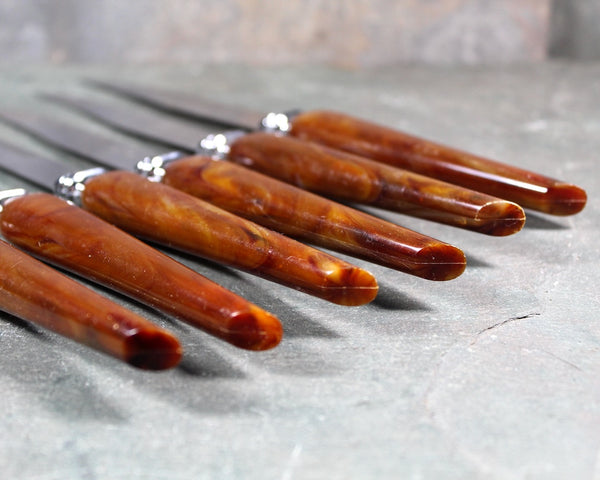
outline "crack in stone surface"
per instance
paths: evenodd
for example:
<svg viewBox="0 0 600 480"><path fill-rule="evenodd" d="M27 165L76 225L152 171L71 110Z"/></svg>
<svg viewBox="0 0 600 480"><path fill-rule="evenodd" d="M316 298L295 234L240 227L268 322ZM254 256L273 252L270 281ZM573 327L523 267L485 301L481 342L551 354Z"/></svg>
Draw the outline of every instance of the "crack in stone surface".
<svg viewBox="0 0 600 480"><path fill-rule="evenodd" d="M542 314L538 312L534 312L528 314L509 318L505 320L499 322L481 330L477 333L476 337L471 344L472 345L476 342L478 337L484 333L489 331L503 326L507 324L515 321L522 320L530 318L541 315Z"/></svg>
<svg viewBox="0 0 600 480"><path fill-rule="evenodd" d="M549 351L545 350L539 350L542 352L563 363L579 371L583 372L583 369L581 368L577 365Z"/></svg>

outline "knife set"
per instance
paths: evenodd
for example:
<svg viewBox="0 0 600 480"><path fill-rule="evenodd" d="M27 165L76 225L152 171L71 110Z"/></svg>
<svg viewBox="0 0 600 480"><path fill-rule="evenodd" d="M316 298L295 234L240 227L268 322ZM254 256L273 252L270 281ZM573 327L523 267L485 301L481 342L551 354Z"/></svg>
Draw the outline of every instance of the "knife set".
<svg viewBox="0 0 600 480"><path fill-rule="evenodd" d="M319 111L264 115L219 105L179 93L95 81L94 85L152 106L153 110L55 94L45 96L119 130L178 150L155 156L131 143L121 143L37 113L3 110L0 117L6 122L55 147L98 163L103 167L68 174L61 163L6 145L0 145L0 166L55 194L6 191L0 200L0 228L5 239L31 255L124 294L240 348L262 351L276 346L282 338L282 325L274 315L206 278L137 239L148 240L255 275L342 306L366 305L377 296L377 281L370 272L307 244L338 252L428 280L447 281L460 276L467 263L461 249L348 206L344 202L374 206L488 235L505 236L518 232L525 223L524 207L555 215L572 215L585 208L586 192L576 186L437 144L340 113ZM3 273L0 288L0 308L141 368L159 370L174 367L181 357L181 347L175 336L1 241ZM177 114L235 129L216 134L201 124L192 128L178 119Z"/></svg>

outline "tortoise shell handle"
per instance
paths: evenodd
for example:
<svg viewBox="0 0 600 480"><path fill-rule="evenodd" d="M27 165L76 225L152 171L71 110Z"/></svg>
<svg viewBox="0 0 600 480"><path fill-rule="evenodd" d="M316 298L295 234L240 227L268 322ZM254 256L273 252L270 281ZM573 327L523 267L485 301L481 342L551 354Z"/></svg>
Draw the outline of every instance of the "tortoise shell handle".
<svg viewBox="0 0 600 480"><path fill-rule="evenodd" d="M313 192L346 201L371 205L490 235L503 236L518 232L524 225L525 215L521 207L511 202L475 191L387 165L311 142L260 132L242 136L232 143L229 156L230 160Z"/></svg>
<svg viewBox="0 0 600 480"><path fill-rule="evenodd" d="M32 322L66 337L110 355L138 368L156 370L171 368L179 362L181 355L180 343L173 335L61 273L8 244L0 240L0 309L24 320Z"/></svg>
<svg viewBox="0 0 600 480"><path fill-rule="evenodd" d="M279 320L265 311L88 212L48 194L32 194L12 199L6 203L2 212L1 227L5 238L27 251L54 264L130 296L159 310L189 323L241 348L260 350L274 347L281 340L282 330Z"/></svg>
<svg viewBox="0 0 600 480"><path fill-rule="evenodd" d="M375 278L368 272L347 262L296 241L235 215L186 193L163 184L151 182L134 173L115 171L88 180L82 197L84 207L105 220L135 235L233 267L237 268L326 300L343 305L362 305L374 299L378 290Z"/></svg>
<svg viewBox="0 0 600 480"><path fill-rule="evenodd" d="M290 134L300 139L312 141L431 177L515 202L523 207L556 215L569 215L577 213L583 209L587 200L586 192L579 187L529 171L436 143L344 114L330 111L308 111L293 117Z"/></svg>
<svg viewBox="0 0 600 480"><path fill-rule="evenodd" d="M466 262L463 252L459 249L435 239L384 221L228 161L215 160L205 156L196 156L174 161L167 165L163 181L169 185L201 198L233 213L280 232L327 248L431 280L449 280L458 276L464 271Z"/></svg>

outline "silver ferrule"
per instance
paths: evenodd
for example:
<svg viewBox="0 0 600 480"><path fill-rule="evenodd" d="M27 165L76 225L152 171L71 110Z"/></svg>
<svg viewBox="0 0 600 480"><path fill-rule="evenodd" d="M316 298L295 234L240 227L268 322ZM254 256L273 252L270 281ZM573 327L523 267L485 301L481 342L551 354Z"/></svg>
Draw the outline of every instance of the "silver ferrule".
<svg viewBox="0 0 600 480"><path fill-rule="evenodd" d="M85 183L90 179L99 175L106 173L106 169L98 167L96 168L89 169L63 175L56 181L55 186L54 193L59 197L78 206L81 206L81 198L82 194L85 189Z"/></svg>
<svg viewBox="0 0 600 480"><path fill-rule="evenodd" d="M8 190L0 191L0 212L2 212L4 205L12 199L26 195L26 190L21 188L13 189Z"/></svg>
<svg viewBox="0 0 600 480"><path fill-rule="evenodd" d="M226 158L229 153L231 144L240 137L246 134L246 132L239 130L232 130L230 131L208 135L199 142L198 149L199 154L210 156L214 158L221 159Z"/></svg>
<svg viewBox="0 0 600 480"><path fill-rule="evenodd" d="M183 158L186 154L179 151L174 151L150 157L146 157L138 162L135 168L136 172L149 180L157 183L161 182L165 174L165 168L167 164L178 159Z"/></svg>
<svg viewBox="0 0 600 480"><path fill-rule="evenodd" d="M267 114L261 121L259 127L260 130L276 134L287 134L291 129L291 122L293 118L301 112L299 110L287 111L289 112L280 113L272 112Z"/></svg>

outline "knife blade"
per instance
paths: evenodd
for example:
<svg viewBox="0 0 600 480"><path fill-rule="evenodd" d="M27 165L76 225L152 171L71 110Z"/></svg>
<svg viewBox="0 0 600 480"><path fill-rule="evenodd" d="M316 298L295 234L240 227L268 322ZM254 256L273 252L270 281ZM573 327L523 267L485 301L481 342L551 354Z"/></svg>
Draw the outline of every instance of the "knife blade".
<svg viewBox="0 0 600 480"><path fill-rule="evenodd" d="M175 336L142 317L117 304L0 239L0 309L23 320L36 324L77 342L107 354L135 367L150 370L162 370L174 367L179 363L182 352L181 345Z"/></svg>
<svg viewBox="0 0 600 480"><path fill-rule="evenodd" d="M281 340L282 326L275 316L197 273L97 217L53 195L40 193L17 196L5 201L0 216L0 230L5 238L22 249L49 262L136 299L241 348L260 350L273 347ZM27 164L34 168L40 164L35 154L0 144L0 167L9 171L18 163L20 171L25 173ZM75 175L67 178L74 179L73 191L81 193L87 185ZM40 186L46 188L50 184L46 179ZM106 174L101 174L94 178L104 179ZM131 174L136 179L141 177Z"/></svg>
<svg viewBox="0 0 600 480"><path fill-rule="evenodd" d="M348 115L342 113L322 110L302 112L282 120L289 135L321 144L458 185L512 201L526 208L556 215L571 215L580 212L585 206L587 199L586 192L580 187L511 165L492 160ZM213 101L207 101L197 96L111 81L95 81L91 83L138 100L191 118L218 122L233 128L254 130L268 117L245 109L240 109L236 120L236 108L229 106L220 106Z"/></svg>
<svg viewBox="0 0 600 480"><path fill-rule="evenodd" d="M159 116L154 112L126 105L109 105L87 98L78 98L66 95L44 94L46 98L66 104L116 128L139 137L160 142L172 147L192 152L196 149L200 138L205 137L200 143L202 152L212 155L221 152L231 161L318 194L346 201L371 205L430 220L495 236L504 236L518 232L525 223L525 215L521 207L511 202L477 192L326 147L294 139L262 133L211 135L208 129L181 122L179 119ZM226 141L215 146L214 139Z"/></svg>
<svg viewBox="0 0 600 480"><path fill-rule="evenodd" d="M371 216L229 162L224 162L205 156L192 156L162 164L158 156L141 164L142 171L150 164L150 175L160 181L203 199L235 214L282 233L322 246L430 280L449 280L461 274L465 267L464 253L455 247ZM33 122L29 117L3 111L2 116L36 137L52 144L113 167L132 164L135 159L116 156L107 156L103 153L116 151L122 142L108 137L102 139L106 147L99 146L99 136L48 117L37 116ZM123 152L132 152L132 148L123 148ZM160 171L155 176L151 171Z"/></svg>
<svg viewBox="0 0 600 480"><path fill-rule="evenodd" d="M216 123L225 128L238 128L250 131L257 129L262 123L265 118L265 113L259 112L239 106L232 106L212 101L202 97L178 91L144 85L134 85L121 82L102 80L89 78L85 80L88 84L112 91L137 100L148 105L176 114L193 119L197 119Z"/></svg>
<svg viewBox="0 0 600 480"><path fill-rule="evenodd" d="M345 261L232 214L202 200L163 184L154 183L132 173L111 172L88 181L82 197L85 208L132 234L247 272L337 304L348 306L364 305L374 299L378 289L376 280L369 272ZM79 153L89 150L100 157L102 162L113 167L120 166L113 160L119 158L118 145L67 127L30 113L5 112L1 114L22 128L27 124L31 132L42 132L59 144L73 138L72 152ZM59 178L60 163L39 160L45 167L43 174L36 170L39 183L49 188L48 178ZM134 147L125 143L121 150L126 154L136 153ZM42 177L49 172L55 173L53 177Z"/></svg>

